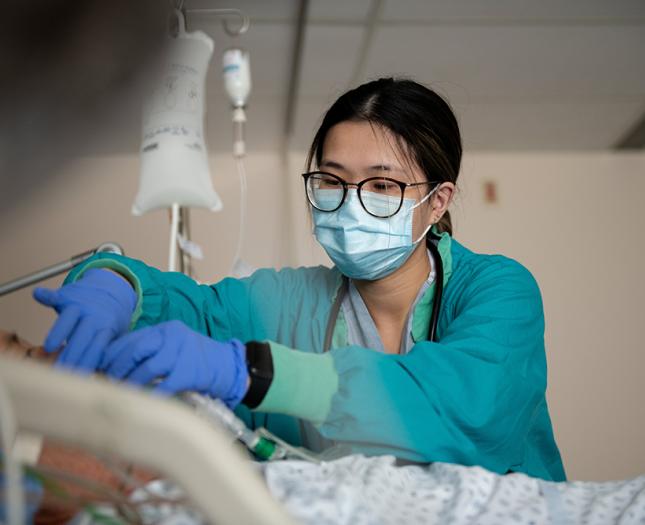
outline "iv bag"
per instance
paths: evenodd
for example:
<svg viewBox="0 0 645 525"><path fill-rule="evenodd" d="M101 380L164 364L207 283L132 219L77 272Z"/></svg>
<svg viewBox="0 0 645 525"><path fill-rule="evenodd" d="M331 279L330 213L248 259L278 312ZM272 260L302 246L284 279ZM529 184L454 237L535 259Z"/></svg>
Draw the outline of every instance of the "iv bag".
<svg viewBox="0 0 645 525"><path fill-rule="evenodd" d="M207 208L216 211L222 209L222 202L212 185L203 133L205 80L209 62L214 48L213 40L201 31L186 33L180 17L179 32L169 43L161 76L151 97L144 108L140 182L139 190L132 209L133 214L140 215L154 209L171 207L173 203L182 206Z"/></svg>

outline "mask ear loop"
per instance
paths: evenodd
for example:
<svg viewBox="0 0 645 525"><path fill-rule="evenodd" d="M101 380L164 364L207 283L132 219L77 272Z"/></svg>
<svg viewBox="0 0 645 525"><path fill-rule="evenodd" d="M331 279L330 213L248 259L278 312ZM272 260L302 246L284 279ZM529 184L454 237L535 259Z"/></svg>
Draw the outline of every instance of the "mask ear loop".
<svg viewBox="0 0 645 525"><path fill-rule="evenodd" d="M410 208L411 212L425 202L437 191L441 184L439 184L434 188L421 200L416 204ZM434 223L430 223L424 231L417 240L413 241L414 246L421 241L425 237L432 227Z"/></svg>

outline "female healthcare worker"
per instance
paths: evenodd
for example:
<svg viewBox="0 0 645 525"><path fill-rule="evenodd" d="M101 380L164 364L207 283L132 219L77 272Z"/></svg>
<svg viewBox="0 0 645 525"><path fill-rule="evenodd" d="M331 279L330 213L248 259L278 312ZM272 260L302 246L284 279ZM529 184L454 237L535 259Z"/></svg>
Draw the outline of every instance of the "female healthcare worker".
<svg viewBox="0 0 645 525"><path fill-rule="evenodd" d="M66 343L57 362L80 370L100 370L113 377L142 385L163 378L154 388L162 392L197 391L222 399L251 425L263 425L291 443L319 450L339 442L367 455L389 453L405 460L479 465L499 473L518 471L544 479L563 480L565 475L553 434L545 398L546 378L543 310L538 286L526 268L506 257L474 254L452 238L448 208L454 194L462 153L458 124L448 104L433 91L413 81L384 78L364 84L342 95L326 114L311 147L307 166L317 168L304 176L306 194L312 209L315 235L336 267L262 269L245 279L225 279L214 285L200 285L183 274L159 271L139 261L110 254L98 254L73 270L59 290L35 289L35 298L60 313L44 344L49 352Z"/></svg>

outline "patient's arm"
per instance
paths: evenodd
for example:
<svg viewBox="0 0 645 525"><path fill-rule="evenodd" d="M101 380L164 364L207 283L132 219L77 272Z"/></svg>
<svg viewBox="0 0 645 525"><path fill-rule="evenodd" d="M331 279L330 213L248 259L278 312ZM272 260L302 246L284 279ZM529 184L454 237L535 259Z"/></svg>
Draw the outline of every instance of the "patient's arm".
<svg viewBox="0 0 645 525"><path fill-rule="evenodd" d="M129 477L140 483L144 483L158 477L152 473L123 464L116 464L109 467L102 461L83 450L45 440L36 465L46 472L63 472L66 476L88 481L83 485L69 481L57 480L57 486L65 491L73 499L65 501L46 488L34 522L38 525L52 525L68 523L84 504L109 499L105 497L97 497L96 491L89 490L88 486L97 484L115 493L123 495L127 493L126 484L123 479L116 474L115 468L128 473ZM0 330L0 353L12 355L18 358L28 358L51 364L55 361L57 354L47 354L41 346L33 345L11 332Z"/></svg>

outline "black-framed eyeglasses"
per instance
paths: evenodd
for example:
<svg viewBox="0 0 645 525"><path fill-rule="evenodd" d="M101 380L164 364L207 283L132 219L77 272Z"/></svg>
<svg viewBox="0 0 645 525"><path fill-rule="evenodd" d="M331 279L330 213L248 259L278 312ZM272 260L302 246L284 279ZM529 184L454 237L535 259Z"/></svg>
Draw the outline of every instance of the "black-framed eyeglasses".
<svg viewBox="0 0 645 525"><path fill-rule="evenodd" d="M333 212L339 209L345 201L349 187L356 187L359 201L367 213L378 218L390 218L401 210L406 188L438 183L438 181L428 181L413 183L408 183L385 177L373 177L365 179L357 183L349 183L336 175L321 171L314 171L302 174L304 179L306 194L309 202L315 209L325 212Z"/></svg>

